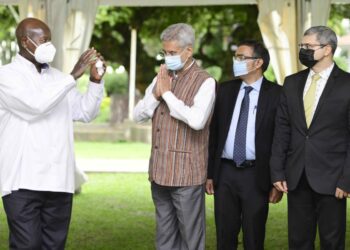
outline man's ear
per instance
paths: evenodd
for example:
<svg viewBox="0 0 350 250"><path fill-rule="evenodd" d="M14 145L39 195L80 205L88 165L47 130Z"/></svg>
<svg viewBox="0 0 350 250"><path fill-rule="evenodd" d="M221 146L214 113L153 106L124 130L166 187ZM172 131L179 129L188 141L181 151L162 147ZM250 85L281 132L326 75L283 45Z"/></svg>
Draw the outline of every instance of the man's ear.
<svg viewBox="0 0 350 250"><path fill-rule="evenodd" d="M21 37L20 41L21 45L20 43L21 47L26 48L27 48L27 42L28 40L26 36L22 36L24 37Z"/></svg>
<svg viewBox="0 0 350 250"><path fill-rule="evenodd" d="M264 63L262 58L258 58L256 61L256 67L258 68L262 68L263 63Z"/></svg>
<svg viewBox="0 0 350 250"><path fill-rule="evenodd" d="M328 45L324 48L326 49L325 56L330 56L328 55L332 54L332 47L329 45Z"/></svg>
<svg viewBox="0 0 350 250"><path fill-rule="evenodd" d="M187 54L188 52L189 57L193 55L193 48L190 46L189 45L186 49Z"/></svg>

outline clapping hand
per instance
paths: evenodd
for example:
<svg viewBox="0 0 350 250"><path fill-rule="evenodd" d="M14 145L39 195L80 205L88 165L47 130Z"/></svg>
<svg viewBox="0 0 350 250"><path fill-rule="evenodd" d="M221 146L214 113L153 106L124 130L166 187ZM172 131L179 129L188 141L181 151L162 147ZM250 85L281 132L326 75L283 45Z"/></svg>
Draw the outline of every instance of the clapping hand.
<svg viewBox="0 0 350 250"><path fill-rule="evenodd" d="M93 48L86 50L80 57L78 61L75 65L71 73L71 74L74 78L76 80L81 77L87 68L90 67L90 80L94 82L99 83L101 80L104 74L106 67L105 62L102 56ZM97 70L96 65L97 60L101 60L103 69L104 72L100 75Z"/></svg>
<svg viewBox="0 0 350 250"><path fill-rule="evenodd" d="M88 67L93 64L95 63L94 58L96 58L96 50L93 48L85 51L80 57L78 61L75 65L71 73L75 80L79 79L83 74L87 68Z"/></svg>

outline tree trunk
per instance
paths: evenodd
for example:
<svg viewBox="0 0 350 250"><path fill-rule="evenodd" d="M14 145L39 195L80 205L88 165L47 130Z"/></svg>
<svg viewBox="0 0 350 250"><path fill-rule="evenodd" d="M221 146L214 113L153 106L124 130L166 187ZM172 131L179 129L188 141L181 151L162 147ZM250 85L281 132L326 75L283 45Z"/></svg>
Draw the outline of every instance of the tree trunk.
<svg viewBox="0 0 350 250"><path fill-rule="evenodd" d="M111 107L110 105L111 110L110 125L113 126L117 125L123 122L128 116L128 94L113 94L109 97L111 97Z"/></svg>

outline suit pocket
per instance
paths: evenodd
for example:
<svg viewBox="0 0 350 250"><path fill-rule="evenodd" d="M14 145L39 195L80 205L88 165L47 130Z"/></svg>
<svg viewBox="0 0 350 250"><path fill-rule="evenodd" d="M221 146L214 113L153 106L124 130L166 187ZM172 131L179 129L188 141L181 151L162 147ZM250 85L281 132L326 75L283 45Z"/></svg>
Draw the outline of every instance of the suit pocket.
<svg viewBox="0 0 350 250"><path fill-rule="evenodd" d="M183 166L191 166L192 164L192 155L191 151L181 150L173 149L169 149L169 160L171 160L174 164L174 165L179 167L179 169L183 169Z"/></svg>

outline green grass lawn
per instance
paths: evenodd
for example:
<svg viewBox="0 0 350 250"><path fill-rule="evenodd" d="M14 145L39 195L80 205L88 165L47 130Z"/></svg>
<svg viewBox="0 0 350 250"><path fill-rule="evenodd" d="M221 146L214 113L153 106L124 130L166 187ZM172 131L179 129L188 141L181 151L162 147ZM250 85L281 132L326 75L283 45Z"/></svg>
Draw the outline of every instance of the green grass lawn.
<svg viewBox="0 0 350 250"><path fill-rule="evenodd" d="M83 186L82 194L75 195L71 225L66 249L73 250L115 250L122 249L139 250L154 249L154 234L155 230L154 211L154 207L151 198L150 189L150 185L147 179L147 174L125 174L118 173L114 174L89 174L89 182ZM266 250L282 250L287 248L286 200L284 199L279 205L270 205L270 212L267 226L266 241ZM212 197L206 196L206 203L207 231L207 249L215 250L215 232L213 212L213 201ZM7 243L8 231L2 206L0 204L0 249L7 249ZM346 238L349 247L349 237Z"/></svg>
<svg viewBox="0 0 350 250"><path fill-rule="evenodd" d="M75 141L75 152L77 157L84 158L93 158L116 159L148 159L150 155L150 150L151 146L150 144L133 142L118 142L114 143L106 142L89 142Z"/></svg>
<svg viewBox="0 0 350 250"><path fill-rule="evenodd" d="M74 201L72 219L66 249L71 250L139 250L154 249L155 222L154 217L154 209L150 192L150 185L147 179L147 174L131 174L119 173L111 174L106 173L102 174L88 174L89 180L83 187L82 193L75 196ZM131 143L121 142L115 143L93 142L76 142L75 145L77 157L86 158L131 159L149 159L150 145L142 143ZM279 205L271 205L267 226L265 250L280 250L287 249L287 235L286 198ZM213 211L213 200L212 196L206 196L207 237L206 242L206 249L215 250L215 229ZM7 249L8 229L2 205L0 203L0 250ZM347 246L350 247L349 238L349 219L347 225ZM244 249L240 243L240 250Z"/></svg>

